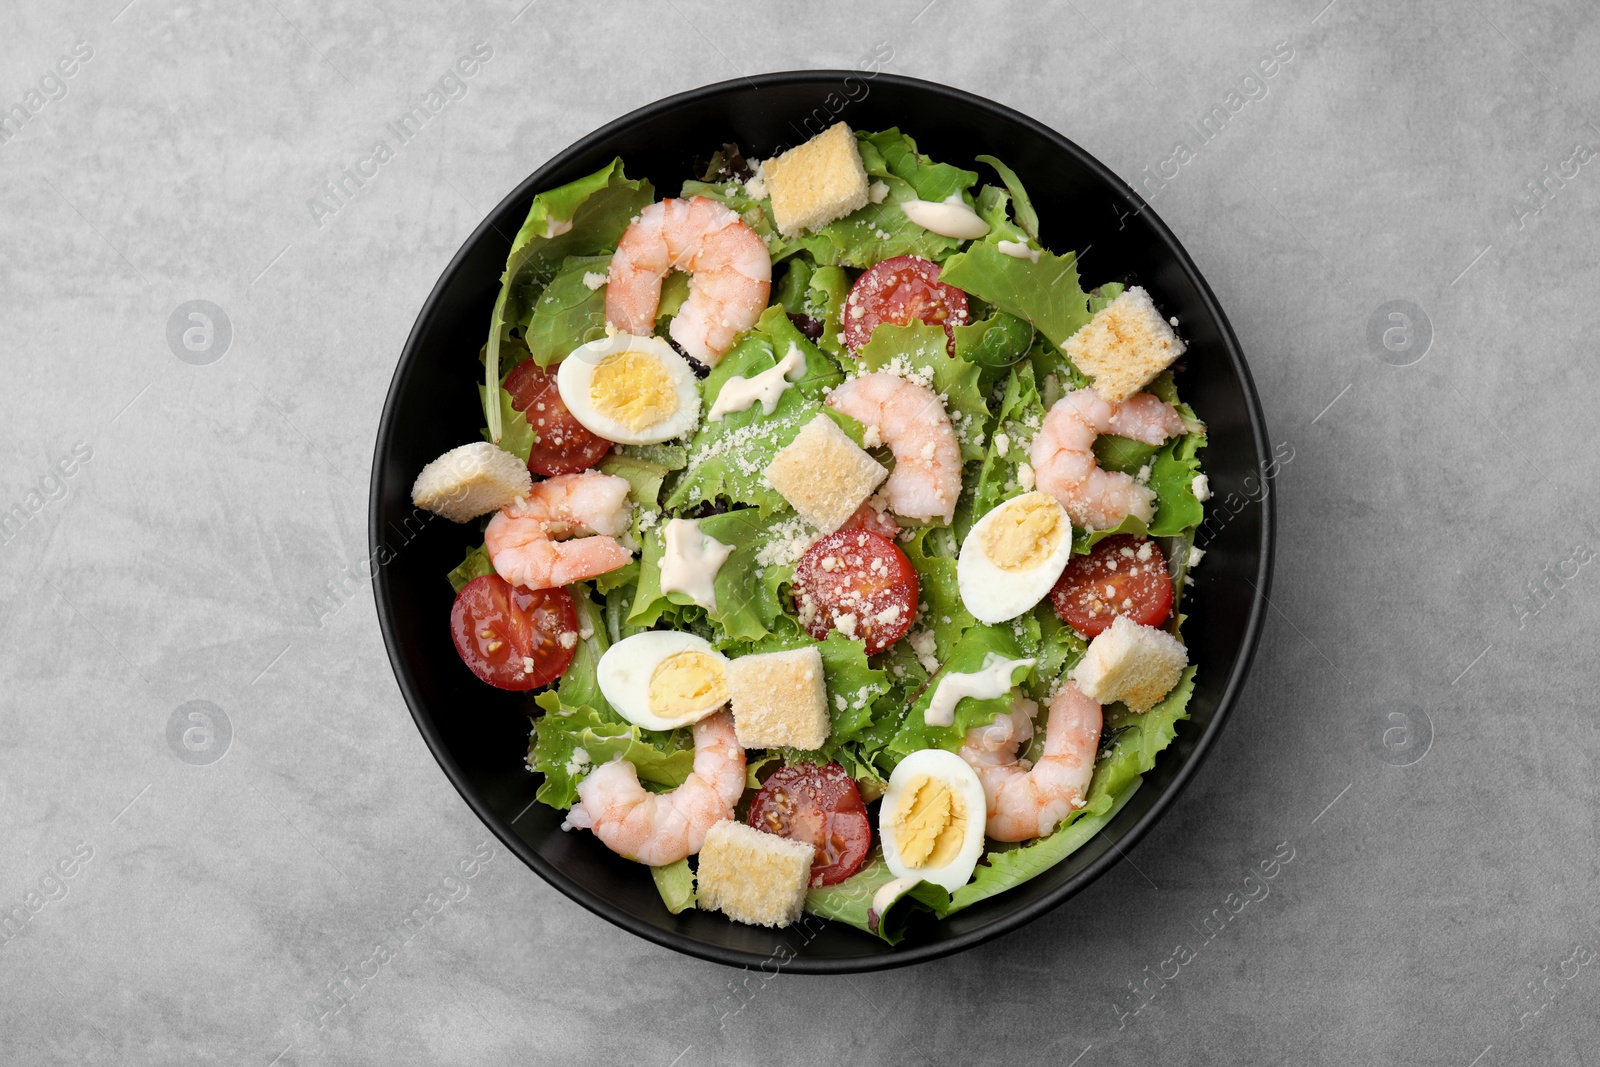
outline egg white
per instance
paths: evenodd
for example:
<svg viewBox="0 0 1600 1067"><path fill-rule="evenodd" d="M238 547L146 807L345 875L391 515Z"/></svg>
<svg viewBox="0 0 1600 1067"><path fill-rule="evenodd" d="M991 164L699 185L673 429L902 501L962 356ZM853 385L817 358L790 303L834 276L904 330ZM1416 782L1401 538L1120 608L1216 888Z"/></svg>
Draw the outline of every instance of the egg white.
<svg viewBox="0 0 1600 1067"><path fill-rule="evenodd" d="M650 708L649 692L652 676L663 661L676 654L693 651L706 652L726 668L727 660L704 639L694 634L671 631L647 631L626 638L609 647L597 663L596 676L601 692L617 712L629 721L645 729L670 730L693 723L717 710L718 704L668 717L656 713Z"/></svg>
<svg viewBox="0 0 1600 1067"><path fill-rule="evenodd" d="M698 427L700 412L700 397L697 380L687 361L662 338L620 333L583 345L564 358L557 371L557 387L562 400L575 419L592 433L614 442L634 445L655 443L683 436ZM635 430L596 409L591 399L591 388L595 370L606 357L628 351L643 353L666 372L678 400L678 407L672 414L642 429Z"/></svg>
<svg viewBox="0 0 1600 1067"><path fill-rule="evenodd" d="M941 749L925 749L908 754L893 770L881 803L879 817L879 834L886 864L897 877L920 878L952 892L969 881L984 847L987 802L982 785L973 769L957 754ZM953 859L944 864L930 867L911 867L904 863L892 820L912 782L921 775L943 783L964 801L966 810L962 847Z"/></svg>
<svg viewBox="0 0 1600 1067"><path fill-rule="evenodd" d="M1029 610L1049 593L1070 559L1072 548L1072 528L1070 519L1063 508L1059 516L1059 539L1053 551L1037 566L1018 571L1003 570L985 554L983 538L992 524L1017 498L1013 498L996 506L976 522L964 540L958 555L957 582L963 604L974 617L987 624L997 624L1011 619Z"/></svg>

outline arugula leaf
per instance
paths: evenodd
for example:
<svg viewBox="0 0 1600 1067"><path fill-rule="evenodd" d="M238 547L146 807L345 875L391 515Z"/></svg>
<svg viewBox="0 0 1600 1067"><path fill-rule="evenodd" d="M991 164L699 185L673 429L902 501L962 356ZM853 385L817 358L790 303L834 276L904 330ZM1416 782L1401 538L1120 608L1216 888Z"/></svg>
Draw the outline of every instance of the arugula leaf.
<svg viewBox="0 0 1600 1067"><path fill-rule="evenodd" d="M584 278L596 274L605 277L611 256L607 254L594 256L568 256L532 306L523 336L532 358L541 368L558 363L580 345L605 337L605 284L591 290Z"/></svg>
<svg viewBox="0 0 1600 1067"><path fill-rule="evenodd" d="M613 251L631 219L654 201L654 189L647 180L628 181L620 157L598 171L555 189L537 194L510 250L492 316L485 360L485 385L491 389L501 378L501 347L514 328L526 326L535 301L568 256L597 255ZM498 444L504 433L501 409L486 404L489 440Z"/></svg>

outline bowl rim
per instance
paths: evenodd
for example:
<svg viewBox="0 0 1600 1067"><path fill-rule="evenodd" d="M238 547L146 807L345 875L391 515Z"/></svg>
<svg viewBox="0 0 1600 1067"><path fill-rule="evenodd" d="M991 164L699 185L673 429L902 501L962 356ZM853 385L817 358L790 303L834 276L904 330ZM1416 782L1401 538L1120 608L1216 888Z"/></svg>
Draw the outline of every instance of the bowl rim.
<svg viewBox="0 0 1600 1067"><path fill-rule="evenodd" d="M795 973L847 974L902 967L958 953L1021 928L1058 907L1098 879L1136 845L1182 793L1226 723L1253 664L1267 611L1275 541L1273 492L1261 496L1260 560L1241 648L1209 724L1195 740L1191 753L1153 804L1104 853L1053 892L977 930L946 939L874 955L811 958L796 954L781 966ZM424 301L401 350L380 417L369 490L368 548L374 554L383 542L380 483L393 434L402 378L416 355L423 325L432 319L458 269L504 208L539 191L566 160L621 130L680 106L735 91L749 92L771 87L840 82L861 72L834 68L769 72L712 83L657 99L593 130L550 157L497 204L464 241ZM711 962L744 969L769 963L773 957L702 943L656 926L586 892L534 850L478 796L423 710L423 702L404 660L386 580L374 581L376 613L393 673L420 734L453 787L482 822L514 855L564 896L611 923L654 944ZM1255 385L1228 317L1192 258L1144 197L1090 153L1041 121L990 99L945 84L880 71L872 80L972 106L1029 129L1078 161L1112 192L1119 194L1146 216L1152 232L1188 277L1219 330L1225 351L1241 384L1258 463L1270 454L1268 433Z"/></svg>

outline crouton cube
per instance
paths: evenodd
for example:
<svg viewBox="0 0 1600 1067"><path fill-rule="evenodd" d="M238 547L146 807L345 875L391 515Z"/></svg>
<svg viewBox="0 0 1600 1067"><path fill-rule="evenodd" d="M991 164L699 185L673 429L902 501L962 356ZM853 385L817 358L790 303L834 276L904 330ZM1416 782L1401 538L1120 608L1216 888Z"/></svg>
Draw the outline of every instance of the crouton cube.
<svg viewBox="0 0 1600 1067"><path fill-rule="evenodd" d="M813 846L753 828L731 818L715 824L707 834L698 858L697 879L699 906L708 910L719 910L735 921L772 927L785 927L801 916L815 853Z"/></svg>
<svg viewBox="0 0 1600 1067"><path fill-rule="evenodd" d="M1186 345L1159 312L1145 288L1135 286L1124 291L1065 342L1063 349L1076 368L1093 378L1096 391L1106 400L1118 404L1141 390L1186 351Z"/></svg>
<svg viewBox="0 0 1600 1067"><path fill-rule="evenodd" d="M817 647L810 646L797 649L743 656L729 661L726 674L737 739L744 748L788 747L808 750L822 747L831 731L822 661Z"/></svg>
<svg viewBox="0 0 1600 1067"><path fill-rule="evenodd" d="M1134 712L1145 713L1171 691L1188 661L1186 647L1167 631L1135 623L1125 616L1118 616L1110 627L1093 639L1074 673L1073 680L1081 692L1104 705L1121 700Z"/></svg>
<svg viewBox="0 0 1600 1067"><path fill-rule="evenodd" d="M838 529L888 476L888 471L855 443L828 415L819 413L791 442L777 453L765 472L767 482L785 498L802 518L825 534Z"/></svg>
<svg viewBox="0 0 1600 1067"><path fill-rule="evenodd" d="M531 489L531 475L525 463L518 457L487 442L476 442L450 450L425 466L413 484L412 495L413 503L459 524L500 509Z"/></svg>
<svg viewBox="0 0 1600 1067"><path fill-rule="evenodd" d="M847 124L839 122L822 133L763 164L761 174L771 199L775 223L781 235L794 237L806 230L815 230L866 205L869 199L868 180L853 132Z"/></svg>

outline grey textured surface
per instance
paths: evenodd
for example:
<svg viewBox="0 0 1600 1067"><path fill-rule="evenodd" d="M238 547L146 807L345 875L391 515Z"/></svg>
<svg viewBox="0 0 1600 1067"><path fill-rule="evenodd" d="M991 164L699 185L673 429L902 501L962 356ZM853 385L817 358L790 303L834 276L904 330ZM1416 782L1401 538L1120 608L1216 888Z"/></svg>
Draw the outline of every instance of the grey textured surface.
<svg viewBox="0 0 1600 1067"><path fill-rule="evenodd" d="M836 4L795 19L793 5L471 3L115 0L8 3L0 49L0 103L41 106L0 148L0 312L5 318L0 504L32 515L0 536L0 906L28 919L0 948L0 1062L89 1064L582 1063L916 1062L1573 1064L1592 1061L1600 980L1585 966L1597 941L1592 674L1596 622L1591 376L1598 190L1591 165L1600 22L1591 6L1231 0L1214 4ZM381 403L401 344L426 293L485 210L550 155L592 128L664 94L757 70L853 65L881 41L893 51L884 69L942 80L1015 106L1062 130L1129 179L1177 170L1153 202L1207 274L1249 353L1275 443L1293 451L1275 483L1282 531L1273 610L1250 685L1209 763L1165 822L1090 891L1020 934L914 970L836 979L749 976L650 947L564 900L491 840L442 776L403 708L363 582L367 473ZM306 206L477 43L494 53L439 114L331 217ZM175 308L199 298L224 309L232 343L180 360L167 338ZM1389 300L1411 301L1432 324L1428 351L1381 321L1398 353L1368 343L1369 320ZM1234 87L1253 98L1188 162L1163 163ZM433 892L443 909L409 940L401 920ZM1293 56L1269 80L1244 81L1279 41ZM93 55L27 98L80 41Z"/></svg>

